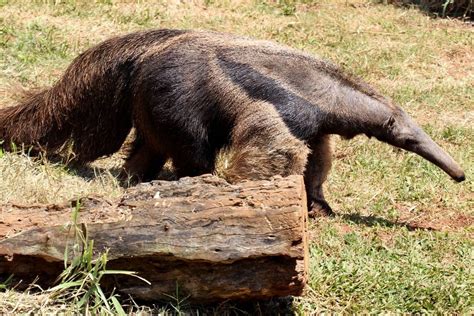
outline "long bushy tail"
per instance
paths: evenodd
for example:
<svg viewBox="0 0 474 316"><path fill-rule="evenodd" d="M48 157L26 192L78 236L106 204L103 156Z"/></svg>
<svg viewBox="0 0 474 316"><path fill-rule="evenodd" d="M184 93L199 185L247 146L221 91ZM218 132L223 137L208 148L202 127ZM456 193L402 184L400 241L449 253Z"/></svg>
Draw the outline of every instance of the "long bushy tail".
<svg viewBox="0 0 474 316"><path fill-rule="evenodd" d="M101 156L111 154L118 150L125 139L132 126L130 91L129 90L131 69L125 69L123 60L115 61L115 64L104 64L105 60L99 56L93 56L95 51L89 51L76 59L63 76L52 88L26 96L19 105L0 110L0 137L4 142L4 146L8 151L11 143L50 151L57 151L69 142L77 160L81 162L91 161Z"/></svg>
<svg viewBox="0 0 474 316"><path fill-rule="evenodd" d="M99 94L92 90L74 91L76 95L70 94L69 87L61 87L62 83L57 84L59 85L25 97L19 105L0 110L0 138L4 142L3 147L7 150L11 149L11 144L22 145L38 150L44 150L57 152L66 147L70 147L75 155L76 160L82 162L91 161L101 156L111 154L119 149L132 125L130 103L126 102L127 96L114 86L108 86L109 90ZM113 96L118 94L118 98L114 100Z"/></svg>
<svg viewBox="0 0 474 316"><path fill-rule="evenodd" d="M81 162L91 161L101 156L111 154L118 150L132 127L130 91L129 90L131 69L127 68L127 61L122 58L110 60L112 56L105 56L109 53L107 45L101 45L86 52L77 58L66 71L64 75L53 87L27 96L19 105L0 110L0 138L4 140L4 146L8 151L10 143L22 144L51 151L57 151L69 141L77 160Z"/></svg>
<svg viewBox="0 0 474 316"><path fill-rule="evenodd" d="M144 31L110 39L88 50L75 59L58 82L53 87L28 96L18 106L0 109L0 137L4 142L4 148L9 149L9 143L22 144L52 151L57 151L70 141L76 159L81 162L91 161L101 156L112 154L120 148L132 126L132 102L133 75L137 63L136 61L150 46L162 43L168 39L180 34L183 31L165 30Z"/></svg>

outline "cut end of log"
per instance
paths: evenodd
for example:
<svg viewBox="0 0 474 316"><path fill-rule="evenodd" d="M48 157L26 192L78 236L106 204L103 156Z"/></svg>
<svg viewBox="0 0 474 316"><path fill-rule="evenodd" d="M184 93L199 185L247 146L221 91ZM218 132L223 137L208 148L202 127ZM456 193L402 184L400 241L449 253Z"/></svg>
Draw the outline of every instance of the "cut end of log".
<svg viewBox="0 0 474 316"><path fill-rule="evenodd" d="M151 286L133 277L117 276L107 279L106 283L137 299L148 300L167 299L178 290L192 301L205 302L220 300L260 299L278 296L301 295L307 281L308 269L307 212L306 195L302 176L276 177L270 180L247 181L232 185L221 179L210 175L191 178L183 178L178 181L156 181L141 184L127 190L123 196L115 201L87 198L83 201L79 220L85 224L89 238L94 240L95 250L99 252L108 249L108 269L130 270L151 282ZM0 222L0 258L0 278L11 274L30 282L37 276L41 285L50 285L62 271L64 254L67 245L74 241L73 229L66 229L63 224L70 218L71 211L70 202L63 205L49 206L39 205L30 207L9 205L0 207L0 217L8 219ZM15 228L14 218L26 219Z"/></svg>

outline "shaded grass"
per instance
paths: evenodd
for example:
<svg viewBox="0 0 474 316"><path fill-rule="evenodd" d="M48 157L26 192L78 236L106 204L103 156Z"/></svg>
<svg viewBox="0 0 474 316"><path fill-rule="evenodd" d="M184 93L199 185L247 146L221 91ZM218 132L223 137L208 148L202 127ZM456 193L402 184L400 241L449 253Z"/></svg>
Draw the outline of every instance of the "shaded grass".
<svg viewBox="0 0 474 316"><path fill-rule="evenodd" d="M361 137L347 142L337 139L334 168L327 185L327 198L339 216L333 219L316 221L312 225L310 289L306 296L283 308L288 313L308 314L323 311L353 313L366 311L385 312L473 313L473 282L472 223L474 204L474 123L474 88L474 33L471 27L458 21L430 19L415 9L380 5L370 1L219 1L187 2L163 1L150 3L138 1L0 1L0 106L15 104L17 87L47 86L54 82L75 56L85 49L111 36L145 28L194 28L221 31L274 40L333 60L347 70L362 77L399 103L466 169L467 181L456 185L441 171L419 157ZM120 155L98 161L86 172L76 171L63 164L32 160L24 155L0 153L0 203L54 203L91 194L115 196L121 193L114 172L123 162ZM7 311L55 311L55 304L48 297L27 295L10 290L0 294ZM178 312L218 314L276 314L278 303L254 303L246 306L227 304L205 308L179 307ZM178 313L171 305L154 311ZM132 306L133 310L151 312L153 307ZM71 308L58 304L56 311Z"/></svg>
<svg viewBox="0 0 474 316"><path fill-rule="evenodd" d="M436 17L455 17L474 20L474 5L472 0L389 0L385 0L380 2L390 3L401 6L416 6L430 14Z"/></svg>

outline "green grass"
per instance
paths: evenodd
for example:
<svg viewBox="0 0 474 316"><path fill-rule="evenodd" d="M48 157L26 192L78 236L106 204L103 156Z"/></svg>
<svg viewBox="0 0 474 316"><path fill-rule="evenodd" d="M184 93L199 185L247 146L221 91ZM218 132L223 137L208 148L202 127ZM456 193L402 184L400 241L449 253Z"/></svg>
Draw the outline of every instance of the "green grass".
<svg viewBox="0 0 474 316"><path fill-rule="evenodd" d="M79 201L72 212L72 220L67 229L72 232L74 239L71 243L71 247L66 247L64 255L64 270L58 278L57 285L47 290L51 299L71 307L71 311L87 314L87 313L96 314L126 315L124 308L118 299L118 295L112 293L106 294L101 286L101 281L104 277L114 275L126 275L131 277L135 277L146 283L150 284L148 281L136 275L133 271L113 270L107 269L107 257L108 251L97 254L94 251L94 240L90 240L87 235L87 226L78 224L80 208Z"/></svg>
<svg viewBox="0 0 474 316"><path fill-rule="evenodd" d="M111 36L141 29L166 27L207 29L246 35L280 42L332 60L348 71L360 76L398 103L417 120L436 141L459 161L466 171L467 181L456 185L441 171L419 157L362 137L347 141L337 139L334 166L326 187L328 200L338 214L334 219L321 219L311 224L310 288L304 297L296 299L284 308L288 313L307 314L321 312L356 313L363 312L469 314L474 312L473 274L474 169L474 54L474 32L471 26L456 20L431 19L418 10L379 4L370 0L294 1L215 1L191 2L162 1L151 4L145 1L35 1L18 0L0 2L0 106L12 105L18 98L18 89L51 85L74 57L87 48ZM24 155L0 152L0 203L54 203L94 193L115 197L122 192L116 181L117 169L124 161L120 154L94 162L91 169L79 174L62 164L32 160ZM155 310L163 313L254 314L276 313L282 303L278 301L253 303L248 306L226 304L204 308L189 306L178 297L172 304ZM47 293L34 294L18 293L11 289L0 293L0 311L45 312L64 309L63 303L51 299ZM128 310L151 312L150 308L131 304Z"/></svg>
<svg viewBox="0 0 474 316"><path fill-rule="evenodd" d="M314 309L318 311L348 311L357 313L379 311L422 313L434 313L472 312L474 279L465 277L472 274L473 244L467 236L459 235L455 237L445 233L436 232L428 234L422 231L410 231L404 227L388 227L382 222L368 229L359 225L357 221L343 224L336 220L318 224L313 228L318 230L311 247L311 269L312 273L310 281L311 294L303 300L308 311ZM459 310L453 306L466 306L466 309Z"/></svg>

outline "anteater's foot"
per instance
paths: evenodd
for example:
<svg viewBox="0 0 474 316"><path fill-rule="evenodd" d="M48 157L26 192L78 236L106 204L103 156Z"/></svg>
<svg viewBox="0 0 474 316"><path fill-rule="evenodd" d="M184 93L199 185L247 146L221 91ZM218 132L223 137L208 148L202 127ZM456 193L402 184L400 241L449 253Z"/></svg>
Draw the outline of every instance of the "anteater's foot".
<svg viewBox="0 0 474 316"><path fill-rule="evenodd" d="M333 216L335 215L332 209L326 201L322 199L314 199L309 201L308 210L308 216L311 218L315 218Z"/></svg>

